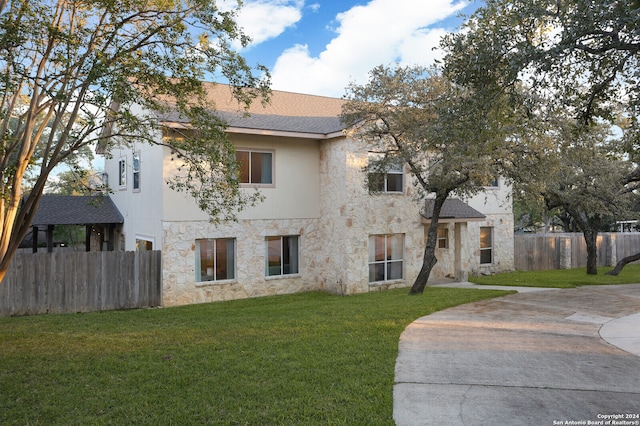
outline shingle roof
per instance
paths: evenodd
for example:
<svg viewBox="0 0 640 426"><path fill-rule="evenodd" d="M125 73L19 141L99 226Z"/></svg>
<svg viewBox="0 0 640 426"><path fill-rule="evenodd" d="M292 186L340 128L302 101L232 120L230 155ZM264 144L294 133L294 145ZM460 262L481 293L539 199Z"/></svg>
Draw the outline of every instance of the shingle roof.
<svg viewBox="0 0 640 426"><path fill-rule="evenodd" d="M453 198L445 200L444 204L441 210L439 218L444 219L482 219L487 217L459 199ZM426 200L425 205L425 210L420 214L427 219L431 219L433 214L434 200Z"/></svg>
<svg viewBox="0 0 640 426"><path fill-rule="evenodd" d="M341 108L345 101L341 99L280 91L272 91L269 103L263 106L259 99L254 100L248 110L249 115L245 115L243 109L231 95L229 85L207 83L209 100L215 104L216 114L227 123L231 128L318 134L326 135L342 131L346 126L340 121ZM170 127L179 124L185 125L189 122L175 111L159 116L160 120Z"/></svg>
<svg viewBox="0 0 640 426"><path fill-rule="evenodd" d="M269 101L266 105L262 105L261 99L255 99L250 106L248 112L252 114L261 114L285 116L310 117L318 117L339 116L345 100L337 98L281 91L272 90ZM212 83L205 83L209 101L214 102L217 111L234 112L238 112L243 111L243 108L232 95L230 87L226 84Z"/></svg>
<svg viewBox="0 0 640 426"><path fill-rule="evenodd" d="M240 113L222 112L216 110L215 114L228 124L230 128L288 132L301 133L308 133L326 135L333 133L342 131L345 127L338 116L332 117L282 116L278 115L254 114L246 116ZM160 117L160 120L170 127L177 125L188 126L188 121L182 117L176 112L171 112Z"/></svg>
<svg viewBox="0 0 640 426"><path fill-rule="evenodd" d="M32 224L41 226L46 225L76 225L99 224L120 224L124 222L123 217L109 196L75 196L53 195L43 195L41 199Z"/></svg>
<svg viewBox="0 0 640 426"><path fill-rule="evenodd" d="M232 127L241 128L306 133L317 133L325 135L341 131L345 128L339 117L318 117L296 116L288 116L257 114L250 115L245 117L238 114L225 113L219 112L220 116Z"/></svg>

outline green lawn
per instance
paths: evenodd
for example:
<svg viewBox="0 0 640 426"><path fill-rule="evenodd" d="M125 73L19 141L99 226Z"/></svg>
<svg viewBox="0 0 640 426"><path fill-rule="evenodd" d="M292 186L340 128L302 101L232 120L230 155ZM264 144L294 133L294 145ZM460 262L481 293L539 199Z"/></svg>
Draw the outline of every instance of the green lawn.
<svg viewBox="0 0 640 426"><path fill-rule="evenodd" d="M598 275L586 275L586 269L555 270L543 271L528 271L524 272L520 271L484 276L477 276L469 277L469 281L474 283L486 285L518 286L539 287L572 288L585 285L597 285L620 284L640 283L640 264L631 264L626 266L618 276L612 276L604 275L604 273L612 269L611 267L602 267L598 268Z"/></svg>
<svg viewBox="0 0 640 426"><path fill-rule="evenodd" d="M427 288L423 296L407 296L407 288L345 297L319 293L310 293L170 308L79 314L0 318L0 425L43 425L146 424L150 425L225 424L280 424L357 425L392 424L392 390L399 337L404 328L417 318L448 307L506 294L488 290Z"/></svg>

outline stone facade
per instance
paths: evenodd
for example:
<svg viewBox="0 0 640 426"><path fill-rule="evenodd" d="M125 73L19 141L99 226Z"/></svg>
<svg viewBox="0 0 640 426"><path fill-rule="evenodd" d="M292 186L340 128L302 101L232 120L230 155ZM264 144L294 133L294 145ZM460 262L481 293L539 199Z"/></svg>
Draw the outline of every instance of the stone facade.
<svg viewBox="0 0 640 426"><path fill-rule="evenodd" d="M318 252L321 241L318 237L318 219L294 219L290 220L243 220L217 226L205 221L181 222L164 222L163 267L163 306L171 306L282 294L309 291L317 289L314 270L318 268L318 264L308 253ZM210 238L236 238L236 279L217 282L212 281L200 282L196 281L196 240ZM287 236L298 235L300 239L300 262L298 274L287 276L265 277L265 237L270 236Z"/></svg>
<svg viewBox="0 0 640 426"><path fill-rule="evenodd" d="M364 178L362 168L366 165L368 157L367 151L350 139L324 142L321 146L321 211L320 226L321 232L332 244L324 246L328 251L324 256L328 264L322 280L322 287L329 291L345 294L359 293L374 289L405 286L413 280L420 268L421 254L416 252L412 247L423 247L424 231L420 221L418 205L412 200L409 186L405 178L405 194L370 194L364 185ZM403 234L405 240L404 279L392 282L370 284L368 267L369 247L369 236L379 234Z"/></svg>
<svg viewBox="0 0 640 426"><path fill-rule="evenodd" d="M244 219L237 222L214 225L206 221L163 221L163 301L165 306L189 304L318 290L341 294L351 294L390 288L411 286L421 268L427 228L420 215L420 204L414 200L409 175L405 174L405 193L370 194L364 186L363 168L369 155L352 140L342 139L321 142L319 146L320 174L320 217L292 219ZM513 270L513 216L508 208L506 213L489 213L481 222L445 223L439 225L448 229L448 247L437 249L436 254L439 260L431 274L432 279L450 278L465 279L468 275ZM235 279L221 282L196 282L196 240L208 238L236 238L236 268ZM404 237L404 279L373 283L369 283L369 236L401 233ZM299 235L299 274L265 278L265 237L270 236L284 236ZM493 231L493 262L485 265L480 264L480 227L491 227Z"/></svg>

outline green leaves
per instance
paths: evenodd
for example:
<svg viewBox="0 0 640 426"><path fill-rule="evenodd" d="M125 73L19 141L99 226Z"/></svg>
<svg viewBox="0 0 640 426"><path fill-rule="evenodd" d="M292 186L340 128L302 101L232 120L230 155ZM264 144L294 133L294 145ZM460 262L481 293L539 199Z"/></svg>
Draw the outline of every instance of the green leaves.
<svg viewBox="0 0 640 426"><path fill-rule="evenodd" d="M637 78L638 60L640 56L640 16L630 2L603 2L588 0L516 2L501 0L488 0L485 7L479 9L465 26L469 31L447 36L441 44L447 52L445 59L445 74L457 82L481 90L510 90L522 83L534 90L548 91L573 110L574 117L589 122L599 117L609 118L615 104L639 105L637 96L628 97L629 92L638 92Z"/></svg>
<svg viewBox="0 0 640 426"><path fill-rule="evenodd" d="M107 152L112 144L160 143L157 138L161 131L158 115L170 108L193 120L190 140L174 147L183 154L185 176L174 185L197 197L214 221L226 216L225 211L243 207L248 201L238 192L234 162L222 123L214 117L215 105L208 101L202 81L206 79L225 79L233 85L243 88L234 91L240 102L247 105L258 95L268 98L269 75L261 67L257 78L243 58L231 48L235 39L246 44L246 38L234 20L236 10L220 11L213 0L74 0L57 2L50 0L11 0L0 3L0 132L3 136L0 147L0 193L6 196L1 200L0 277L15 247L28 227L38 200L52 170L65 162L75 162L78 156L99 143L102 151ZM22 182L26 175L33 178L33 190L18 212L17 206L22 198Z"/></svg>
<svg viewBox="0 0 640 426"><path fill-rule="evenodd" d="M474 97L474 93L453 84L441 74L439 70L421 67L397 67L393 69L380 66L371 70L369 83L363 86L351 85L348 89L348 100L343 109L342 117L345 122L353 124L349 135L366 143L370 151L382 154L381 158L370 166L369 172L377 173L393 162L406 163L419 186L422 198L430 193L443 191L461 194L469 194L479 191L496 173L494 150L502 143L501 126L495 119L499 116L489 113L485 101Z"/></svg>

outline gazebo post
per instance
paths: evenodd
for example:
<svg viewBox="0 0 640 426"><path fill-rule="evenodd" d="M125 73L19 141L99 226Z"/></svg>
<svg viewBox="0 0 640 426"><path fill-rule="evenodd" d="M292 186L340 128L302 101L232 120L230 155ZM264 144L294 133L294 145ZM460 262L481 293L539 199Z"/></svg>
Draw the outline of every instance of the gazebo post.
<svg viewBox="0 0 640 426"><path fill-rule="evenodd" d="M91 242L90 244L91 236L91 225L86 225L86 230L85 243L86 251L89 252L90 250Z"/></svg>
<svg viewBox="0 0 640 426"><path fill-rule="evenodd" d="M52 254L53 250L53 235L54 225L48 225L47 228L47 252Z"/></svg>
<svg viewBox="0 0 640 426"><path fill-rule="evenodd" d="M37 253L38 249L38 235L39 231L38 227L34 225L33 227L32 225L32 251L33 253Z"/></svg>
<svg viewBox="0 0 640 426"><path fill-rule="evenodd" d="M115 224L108 224L107 236L108 236L107 246L107 250L110 251L114 251L115 228Z"/></svg>

